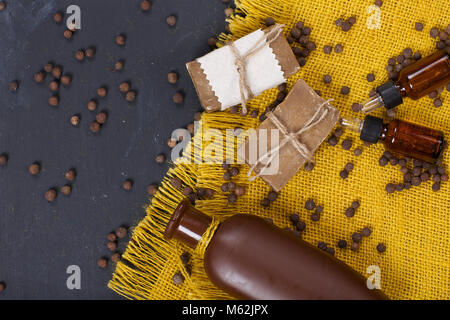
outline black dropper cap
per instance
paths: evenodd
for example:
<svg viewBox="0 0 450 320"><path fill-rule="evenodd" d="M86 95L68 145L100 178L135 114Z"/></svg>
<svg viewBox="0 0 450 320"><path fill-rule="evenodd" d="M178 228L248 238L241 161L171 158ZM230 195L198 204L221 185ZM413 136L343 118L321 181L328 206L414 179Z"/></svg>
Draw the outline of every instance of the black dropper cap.
<svg viewBox="0 0 450 320"><path fill-rule="evenodd" d="M361 140L373 143L377 143L381 135L383 128L383 120L380 118L375 117L368 115L367 117L366 115L360 135Z"/></svg>
<svg viewBox="0 0 450 320"><path fill-rule="evenodd" d="M395 85L394 81L389 81L381 85L376 88L377 93L380 95L383 101L386 108L386 109L390 109L395 107L403 103L403 100L400 92Z"/></svg>

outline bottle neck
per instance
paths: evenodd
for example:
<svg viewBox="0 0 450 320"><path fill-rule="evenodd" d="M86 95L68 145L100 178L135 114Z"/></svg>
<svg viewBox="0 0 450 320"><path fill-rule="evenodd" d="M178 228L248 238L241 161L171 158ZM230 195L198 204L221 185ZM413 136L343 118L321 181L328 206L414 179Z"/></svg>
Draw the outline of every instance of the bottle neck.
<svg viewBox="0 0 450 320"><path fill-rule="evenodd" d="M379 140L384 141L386 139L388 130L389 124L385 124L384 122L382 129L379 139Z"/></svg>
<svg viewBox="0 0 450 320"><path fill-rule="evenodd" d="M395 88L396 88L402 97L406 97L407 96L407 92L404 86L403 86L398 82L400 81L398 81L394 83Z"/></svg>
<svg viewBox="0 0 450 320"><path fill-rule="evenodd" d="M183 199L179 204L172 215L168 223L164 233L164 238L168 240L173 238L182 242L192 248L195 248L210 225L213 219L193 207L187 199Z"/></svg>

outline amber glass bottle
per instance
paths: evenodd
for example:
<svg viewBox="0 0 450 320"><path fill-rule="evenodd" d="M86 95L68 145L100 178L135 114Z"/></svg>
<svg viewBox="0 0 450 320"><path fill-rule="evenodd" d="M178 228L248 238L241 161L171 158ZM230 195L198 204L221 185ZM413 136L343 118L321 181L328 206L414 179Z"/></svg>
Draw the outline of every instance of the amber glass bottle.
<svg viewBox="0 0 450 320"><path fill-rule="evenodd" d="M209 243L204 256L204 266L209 279L218 287L232 296L241 299L388 299L381 291L368 289L365 279L358 273L331 255L305 242L299 237L279 228L262 218L248 214L236 214L223 221L216 230ZM165 239L174 238L195 249L213 219L192 207L188 201L184 200L179 205L170 219L165 232Z"/></svg>
<svg viewBox="0 0 450 320"><path fill-rule="evenodd" d="M389 81L376 88L377 94L362 103L362 113L368 113L383 106L388 110L403 103L403 97L407 97L416 100L443 86L450 82L450 55L444 50L440 50L402 69L396 82Z"/></svg>
<svg viewBox="0 0 450 320"><path fill-rule="evenodd" d="M388 150L404 156L408 156L426 161L431 163L435 162L440 155L444 146L444 134L440 131L417 125L412 123L396 119L388 123L383 123L382 119L371 116L366 116L364 120L356 119L340 119L342 125L356 132L360 133L361 140L374 143L377 143L380 139Z"/></svg>

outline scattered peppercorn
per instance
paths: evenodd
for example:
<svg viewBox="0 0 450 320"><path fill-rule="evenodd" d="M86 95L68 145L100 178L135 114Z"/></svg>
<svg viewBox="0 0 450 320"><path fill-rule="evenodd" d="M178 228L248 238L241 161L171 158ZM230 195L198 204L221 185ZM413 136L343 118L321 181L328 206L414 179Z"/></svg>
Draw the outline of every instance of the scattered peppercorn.
<svg viewBox="0 0 450 320"><path fill-rule="evenodd" d="M61 77L62 73L62 68L60 66L57 66L53 67L53 68L51 72L53 77L57 79L59 79Z"/></svg>
<svg viewBox="0 0 450 320"><path fill-rule="evenodd" d="M351 207L350 207L346 209L345 214L348 218L350 218L354 216L355 214L355 208Z"/></svg>
<svg viewBox="0 0 450 320"><path fill-rule="evenodd" d="M115 251L117 248L117 242L115 241L109 241L107 244L107 248L111 251Z"/></svg>
<svg viewBox="0 0 450 320"><path fill-rule="evenodd" d="M142 0L140 6L142 11L149 11L151 9L151 5L150 1L146 0Z"/></svg>
<svg viewBox="0 0 450 320"><path fill-rule="evenodd" d="M128 102L133 102L136 98L136 92L131 90L126 93L125 98Z"/></svg>
<svg viewBox="0 0 450 320"><path fill-rule="evenodd" d="M314 167L314 163L313 162L310 162L306 163L304 167L306 171L310 172L311 171L312 171Z"/></svg>
<svg viewBox="0 0 450 320"><path fill-rule="evenodd" d="M353 103L351 107L354 112L358 112L361 111L362 107L362 105L358 103Z"/></svg>
<svg viewBox="0 0 450 320"><path fill-rule="evenodd" d="M61 23L63 19L63 13L61 12L56 12L53 16L54 21L57 23Z"/></svg>
<svg viewBox="0 0 450 320"><path fill-rule="evenodd" d="M90 125L90 129L92 133L98 133L100 130L101 126L97 121L93 121Z"/></svg>
<svg viewBox="0 0 450 320"><path fill-rule="evenodd" d="M337 44L334 49L335 53L341 53L343 52L343 48L342 44Z"/></svg>
<svg viewBox="0 0 450 320"><path fill-rule="evenodd" d="M348 172L352 171L354 167L353 163L347 163L344 168L346 168L344 169Z"/></svg>
<svg viewBox="0 0 450 320"><path fill-rule="evenodd" d="M348 173L349 175L348 171L344 170L343 169L340 173L341 178L344 179L348 178Z"/></svg>
<svg viewBox="0 0 450 320"><path fill-rule="evenodd" d="M322 250L326 250L327 246L328 245L324 242L323 241L319 241L318 244L318 248Z"/></svg>
<svg viewBox="0 0 450 320"><path fill-rule="evenodd" d="M239 173L239 169L236 167L232 167L234 168L231 168L230 173L232 177L233 175L233 177L238 175Z"/></svg>
<svg viewBox="0 0 450 320"><path fill-rule="evenodd" d="M110 241L116 241L117 239L117 238L116 234L111 232L111 234L110 232L107 236L107 240Z"/></svg>
<svg viewBox="0 0 450 320"><path fill-rule="evenodd" d="M126 43L126 39L125 35L121 34L122 35L118 35L116 38L116 44L120 46L124 46Z"/></svg>
<svg viewBox="0 0 450 320"><path fill-rule="evenodd" d="M170 26L172 27L176 25L177 21L177 20L176 16L172 15L171 15L166 18L166 23Z"/></svg>
<svg viewBox="0 0 450 320"><path fill-rule="evenodd" d="M395 185L391 183L388 183L385 188L386 192L389 193L393 193L395 190Z"/></svg>
<svg viewBox="0 0 450 320"><path fill-rule="evenodd" d="M91 111L95 111L98 105L97 101L93 99L89 101L87 105L88 110Z"/></svg>
<svg viewBox="0 0 450 320"><path fill-rule="evenodd" d="M415 30L418 31L422 31L424 26L423 25L421 22L416 22L415 25Z"/></svg>
<svg viewBox="0 0 450 320"><path fill-rule="evenodd" d="M44 67L44 71L48 73L51 73L53 68L53 64L51 63L47 63Z"/></svg>
<svg viewBox="0 0 450 320"><path fill-rule="evenodd" d="M3 11L6 7L6 3L4 1L0 1L0 11Z"/></svg>
<svg viewBox="0 0 450 320"><path fill-rule="evenodd" d="M107 118L107 114L104 112L99 112L96 116L96 121L100 124L104 124L106 122Z"/></svg>
<svg viewBox="0 0 450 320"><path fill-rule="evenodd" d="M121 259L121 254L117 252L111 255L111 261L114 263L118 263Z"/></svg>
<svg viewBox="0 0 450 320"><path fill-rule="evenodd" d="M65 75L61 77L61 84L63 84L65 86L69 86L71 82L72 79L70 75Z"/></svg>
<svg viewBox="0 0 450 320"><path fill-rule="evenodd" d="M70 123L74 126L78 126L80 122L80 117L77 115L73 115L70 119Z"/></svg>
<svg viewBox="0 0 450 320"><path fill-rule="evenodd" d="M176 92L173 96L173 102L177 104L180 104L184 102L184 94L181 92L180 91Z"/></svg>
<svg viewBox="0 0 450 320"><path fill-rule="evenodd" d="M118 227L115 231L116 236L120 239L125 238L127 236L128 232L127 228L123 226L119 226L121 227Z"/></svg>
<svg viewBox="0 0 450 320"><path fill-rule="evenodd" d="M349 94L350 90L351 89L347 86L343 86L340 91L341 94L345 95Z"/></svg>
<svg viewBox="0 0 450 320"><path fill-rule="evenodd" d="M153 185L149 185L146 189L147 194L150 196L151 196L155 195L158 189L158 186L151 184Z"/></svg>
<svg viewBox="0 0 450 320"><path fill-rule="evenodd" d="M324 75L323 78L323 82L327 84L331 83L332 79L330 75Z"/></svg>
<svg viewBox="0 0 450 320"><path fill-rule="evenodd" d="M178 74L175 72L169 72L168 75L168 82L172 84L175 84L178 80Z"/></svg>
<svg viewBox="0 0 450 320"><path fill-rule="evenodd" d="M241 186L237 186L235 190L235 194L238 196L241 196L245 194L245 187Z"/></svg>
<svg viewBox="0 0 450 320"><path fill-rule="evenodd" d="M119 91L124 94L130 90L130 84L127 82L122 82L119 87Z"/></svg>
<svg viewBox="0 0 450 320"><path fill-rule="evenodd" d="M72 189L70 185L63 185L65 186L61 187L61 193L66 196L69 196L71 192L71 188Z"/></svg>
<svg viewBox="0 0 450 320"><path fill-rule="evenodd" d="M316 206L315 202L313 201L315 200L310 199L306 201L305 204L305 208L308 210L314 210L314 209Z"/></svg>
<svg viewBox="0 0 450 320"><path fill-rule="evenodd" d="M97 89L97 94L100 98L104 98L107 94L107 88L105 87L101 87Z"/></svg>
<svg viewBox="0 0 450 320"><path fill-rule="evenodd" d="M237 196L233 193L232 193L228 195L227 198L228 202L231 203L235 203L237 200Z"/></svg>
<svg viewBox="0 0 450 320"><path fill-rule="evenodd" d="M119 61L115 62L114 67L114 71L119 71L123 69L124 67L124 60L117 60Z"/></svg>
<svg viewBox="0 0 450 320"><path fill-rule="evenodd" d="M36 83L42 83L44 81L45 77L46 74L44 72L40 71L34 74L34 79Z"/></svg>
<svg viewBox="0 0 450 320"><path fill-rule="evenodd" d="M345 240L339 240L337 246L342 249L346 248L347 246L347 241Z"/></svg>
<svg viewBox="0 0 450 320"><path fill-rule="evenodd" d="M333 146L337 145L338 141L338 138L334 135L333 135L328 139L328 143L332 146Z"/></svg>
<svg viewBox="0 0 450 320"><path fill-rule="evenodd" d="M342 146L344 150L350 150L352 146L352 141L348 139L346 139L342 142Z"/></svg>
<svg viewBox="0 0 450 320"><path fill-rule="evenodd" d="M270 204L270 203L269 199L265 198L261 201L261 205L264 207L268 207Z"/></svg>
<svg viewBox="0 0 450 320"><path fill-rule="evenodd" d="M85 54L83 50L84 49L79 49L81 50L77 50L75 53L75 59L77 59L79 61L83 61L85 56Z"/></svg>
<svg viewBox="0 0 450 320"><path fill-rule="evenodd" d="M161 164L165 162L166 160L166 156L164 154L160 154L156 156L155 159L156 163Z"/></svg>
<svg viewBox="0 0 450 320"><path fill-rule="evenodd" d="M76 177L76 173L75 169L69 169L65 174L65 179L69 181L73 181Z"/></svg>
<svg viewBox="0 0 450 320"><path fill-rule="evenodd" d="M376 248L379 253L384 253L386 251L386 247L383 243L379 243Z"/></svg>
<svg viewBox="0 0 450 320"><path fill-rule="evenodd" d="M14 92L16 92L19 86L19 82L16 80L14 80L10 82L9 85L9 91Z"/></svg>
<svg viewBox="0 0 450 320"><path fill-rule="evenodd" d="M52 96L51 96L48 101L49 105L54 107L58 106L59 102L59 97L56 95Z"/></svg>
<svg viewBox="0 0 450 320"><path fill-rule="evenodd" d="M210 37L207 42L209 47L211 48L215 48L217 43L217 42L216 38L212 37Z"/></svg>
<svg viewBox="0 0 450 320"><path fill-rule="evenodd" d="M92 59L95 55L96 51L94 47L88 47L90 48L86 49L85 54L86 57L90 59Z"/></svg>
<svg viewBox="0 0 450 320"><path fill-rule="evenodd" d="M5 154L0 154L0 166L6 166L8 161L8 156Z"/></svg>
<svg viewBox="0 0 450 320"><path fill-rule="evenodd" d="M359 233L353 233L352 238L353 241L357 243L359 243L362 239L362 235Z"/></svg>
<svg viewBox="0 0 450 320"><path fill-rule="evenodd" d="M100 258L97 262L98 267L102 268L103 269L107 267L108 261L106 258Z"/></svg>
<svg viewBox="0 0 450 320"><path fill-rule="evenodd" d="M435 98L437 99L434 99L433 103L435 107L439 107L442 106L442 100L439 98Z"/></svg>
<svg viewBox="0 0 450 320"><path fill-rule="evenodd" d="M184 276L180 273L182 272L178 272L174 274L172 278L173 283L178 286L179 285L183 284L185 280Z"/></svg>
<svg viewBox="0 0 450 320"><path fill-rule="evenodd" d="M362 149L360 148L355 148L354 151L355 156L360 156L362 153Z"/></svg>
<svg viewBox="0 0 450 320"><path fill-rule="evenodd" d="M276 200L278 196L278 193L274 191L271 191L269 192L267 197L270 202L272 202Z"/></svg>
<svg viewBox="0 0 450 320"><path fill-rule="evenodd" d="M353 242L352 241L351 247L350 247L352 251L356 251L355 252L359 250L359 243Z"/></svg>
<svg viewBox="0 0 450 320"><path fill-rule="evenodd" d="M275 22L274 18L270 17L269 17L265 19L264 22L267 27L271 26L275 24Z"/></svg>
<svg viewBox="0 0 450 320"><path fill-rule="evenodd" d="M36 162L34 163L32 163L29 167L29 173L32 175L37 175L40 171L41 167L40 169L40 164Z"/></svg>
<svg viewBox="0 0 450 320"><path fill-rule="evenodd" d="M331 46L327 45L326 44L323 48L323 52L326 54L330 54L332 52L333 48Z"/></svg>
<svg viewBox="0 0 450 320"><path fill-rule="evenodd" d="M432 191L436 192L440 190L440 182L434 182L432 186Z"/></svg>
<svg viewBox="0 0 450 320"><path fill-rule="evenodd" d="M306 227L306 223L304 221L298 220L295 224L298 231L304 231ZM297 216L298 218L298 215Z"/></svg>
<svg viewBox="0 0 450 320"><path fill-rule="evenodd" d="M57 196L57 193L55 189L53 188L49 189L45 194L45 199L49 202L51 202L55 200Z"/></svg>
<svg viewBox="0 0 450 320"><path fill-rule="evenodd" d="M68 29L66 29L63 34L65 38L69 40L70 39L71 39L73 35L73 31L72 31Z"/></svg>
<svg viewBox="0 0 450 320"><path fill-rule="evenodd" d="M54 92L58 91L59 89L59 85L58 81L54 80L50 82L49 85L49 89Z"/></svg>

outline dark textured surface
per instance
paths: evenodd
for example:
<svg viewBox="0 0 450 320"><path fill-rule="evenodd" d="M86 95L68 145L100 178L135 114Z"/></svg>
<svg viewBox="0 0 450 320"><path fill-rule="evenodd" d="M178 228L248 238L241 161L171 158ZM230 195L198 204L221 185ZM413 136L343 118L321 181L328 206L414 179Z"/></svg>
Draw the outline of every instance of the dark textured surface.
<svg viewBox="0 0 450 320"><path fill-rule="evenodd" d="M199 110L199 104L184 63L208 52L207 39L224 29L224 6L220 0L153 0L152 11L144 14L139 7L140 0L84 0L72 1L40 0L7 1L8 6L0 15L0 152L9 154L8 166L0 168L0 280L7 282L7 289L0 295L0 299L116 299L121 298L105 286L113 270L112 265L101 271L96 264L98 258L109 253L106 247L106 235L121 224L134 225L145 215L143 208L147 200L145 188L148 184L160 181L168 167L154 163L155 156L161 152L169 153L166 141L175 128L184 127L192 121L194 112ZM60 89L60 104L57 108L49 107L47 101L51 94L48 86L51 76L42 85L33 82L33 74L41 69L49 60L64 67L64 71L73 75L71 87ZM63 37L64 25L57 25L52 18L54 12L65 9L70 3L81 7L82 29L69 41ZM96 95L96 88L105 84L109 89L108 97L100 100L99 110L107 110L109 119L98 135L91 134L88 127L96 115L86 109L87 102ZM45 190L54 186L59 188L65 184L64 172L73 166L78 172L71 196L58 195L57 200L49 204L44 198ZM81 269L81 290L68 290L66 286L66 267L77 264ZM119 83L127 79L138 92L137 101L128 104L118 90ZM97 48L96 58L79 63L74 57L75 50L92 46ZM36 178L28 173L28 166L35 161L42 162L42 171ZM180 89L186 93L185 104L173 105L172 94ZM180 81L175 86L167 83L167 73L172 70L180 71ZM119 59L126 59L125 69L119 73L108 70ZM115 45L115 35L125 33L127 37L126 47L122 48ZM176 14L179 19L175 28L169 28L164 19L171 14ZM127 177L134 180L133 190L127 193L120 186ZM81 124L77 129L69 123L70 115L81 114ZM17 93L8 92L8 83L15 79L21 82ZM126 240L119 245L123 251Z"/></svg>

